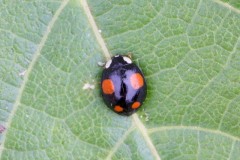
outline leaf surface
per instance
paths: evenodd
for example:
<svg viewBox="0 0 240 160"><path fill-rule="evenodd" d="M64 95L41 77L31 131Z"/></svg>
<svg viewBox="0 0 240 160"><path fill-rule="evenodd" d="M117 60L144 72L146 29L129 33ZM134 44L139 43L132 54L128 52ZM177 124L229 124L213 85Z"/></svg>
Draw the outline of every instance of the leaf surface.
<svg viewBox="0 0 240 160"><path fill-rule="evenodd" d="M27 1L16 3L8 1L0 1L0 123L0 160L55 159L171 159L226 159L233 160L240 159L240 20L240 3L236 0L195 0L154 0L150 1L142 0L128 1L86 0L65 0L61 1ZM148 96L141 110L130 117L119 116L108 109L101 100L99 83L102 69L98 66L98 62L105 62L111 55L128 53L132 53L134 62L139 65L145 74L148 86ZM95 89L83 89L85 84L94 85Z"/></svg>

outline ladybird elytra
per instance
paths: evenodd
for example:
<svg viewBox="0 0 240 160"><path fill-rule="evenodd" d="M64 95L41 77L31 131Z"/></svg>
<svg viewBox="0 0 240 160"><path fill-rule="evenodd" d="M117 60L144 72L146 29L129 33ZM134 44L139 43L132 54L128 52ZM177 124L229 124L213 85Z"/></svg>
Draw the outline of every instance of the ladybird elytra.
<svg viewBox="0 0 240 160"><path fill-rule="evenodd" d="M101 92L104 101L107 106L112 110L117 113L121 115L125 115L129 116L136 112L141 106L146 98L147 92L147 87L145 79L143 74L139 67L135 64L132 61L128 56L120 55L116 55L109 60L105 65L102 75L101 82Z"/></svg>

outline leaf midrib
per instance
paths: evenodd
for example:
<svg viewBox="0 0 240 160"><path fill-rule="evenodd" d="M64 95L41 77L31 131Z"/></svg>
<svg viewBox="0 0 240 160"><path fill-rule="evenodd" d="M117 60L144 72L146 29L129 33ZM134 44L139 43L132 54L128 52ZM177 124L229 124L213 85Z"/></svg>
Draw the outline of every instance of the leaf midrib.
<svg viewBox="0 0 240 160"><path fill-rule="evenodd" d="M99 30L92 15L87 2L85 1L87 0L81 0L82 7L88 19L89 23L92 28L94 34L99 44L106 59L107 60L109 60L111 57L110 53L103 38L99 32ZM147 130L144 125L140 120L137 114L133 114L135 115L132 115L132 120L135 124L137 128L141 133L143 137L151 151L156 160L161 160L161 159L157 151L148 134ZM121 138L122 140L122 142L121 141L115 145L113 152L112 153L111 151L107 157L109 160L111 157L118 148L116 148L123 142L124 138ZM124 134L124 136L122 137L127 137L128 134ZM130 133L131 129L126 132Z"/></svg>
<svg viewBox="0 0 240 160"><path fill-rule="evenodd" d="M219 130L213 130L205 128L190 126L175 126L163 127L148 129L146 129L143 123L139 119L137 114L134 114L132 120L136 125L139 130L143 136L148 145L151 150L152 154L154 155L156 159L160 159L159 155L156 151L156 149L151 140L149 136L149 134L154 133L152 132L158 131L176 129L184 129L200 131L217 134L220 135L227 137L231 139L235 142L240 140L239 138L226 133ZM92 27L94 33L97 39L97 40L103 51L103 53L107 60L109 60L111 56L105 44L104 40L100 34L98 28L90 11L87 3L86 0L82 0L82 5ZM110 153L107 158L109 159L114 153L127 136L128 134L132 132L133 128L131 126L126 132L121 140L114 147L113 152L110 152ZM240 13L240 10L237 9L226 3L222 2L218 0L213 0L213 2L218 3L218 4L227 8L234 12L239 13ZM232 56L232 55L236 49L236 44L239 42L237 41L232 52L227 61L226 65L228 64ZM198 5L198 11L200 6L202 1L200 0L199 4ZM144 127L144 129L140 128Z"/></svg>
<svg viewBox="0 0 240 160"><path fill-rule="evenodd" d="M220 135L224 137L226 137L232 140L233 141L240 141L240 138L236 136L234 136L225 132L223 132L219 130L206 128L195 126L186 126L180 125L182 126L166 126L150 128L148 129L148 133L151 134L155 132L161 132L171 130L186 130L199 131L212 134Z"/></svg>
<svg viewBox="0 0 240 160"><path fill-rule="evenodd" d="M218 4L227 8L236 13L240 14L240 10L236 8L235 8L228 3L225 3L219 0L213 0L213 2L218 3Z"/></svg>

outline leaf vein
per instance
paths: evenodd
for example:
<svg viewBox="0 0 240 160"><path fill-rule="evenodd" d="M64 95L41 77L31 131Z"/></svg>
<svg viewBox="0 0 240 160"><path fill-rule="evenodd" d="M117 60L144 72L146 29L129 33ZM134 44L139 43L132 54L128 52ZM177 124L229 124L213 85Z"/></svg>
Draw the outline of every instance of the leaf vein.
<svg viewBox="0 0 240 160"><path fill-rule="evenodd" d="M22 37L21 36L16 34L17 33L14 33L11 31L4 29L0 28L0 31L10 34L15 38L21 39L34 45L36 45L36 43L26 38ZM8 38L9 38L9 37L8 36Z"/></svg>
<svg viewBox="0 0 240 160"><path fill-rule="evenodd" d="M98 30L98 28L93 17L91 13L87 2L85 1L87 0L82 0L80 1L83 8L91 26L96 37L97 41L102 49L103 53L107 60L111 58L111 56L104 41L104 40L100 34ZM139 119L137 114L135 114L131 117L133 117L133 121L137 126L139 130L143 136L150 149L152 153L155 157L158 160L160 160L160 157L148 134L147 133L146 129L142 122Z"/></svg>
<svg viewBox="0 0 240 160"><path fill-rule="evenodd" d="M232 153L234 149L236 142L237 141L233 141L230 152L229 151L229 155L228 160L230 160L232 155Z"/></svg>
<svg viewBox="0 0 240 160"><path fill-rule="evenodd" d="M106 158L106 160L111 160L113 155L117 150L124 142L128 136L134 129L135 127L132 125L125 133L119 140L115 145L110 151Z"/></svg>
<svg viewBox="0 0 240 160"><path fill-rule="evenodd" d="M47 40L49 33L50 35L51 30L53 27L56 21L63 10L69 1L70 0L64 0L60 6L57 10L52 19L49 23L47 27L46 31L41 40L38 46L36 52L32 55L34 55L32 59L31 63L30 63L25 75L21 86L19 90L18 95L14 104L13 103L13 108L10 114L9 115L9 119L7 123L6 124L6 128L10 127L11 124L14 116L17 110L21 100L22 95L29 77L30 74L41 53L42 48L43 48L45 43ZM0 158L2 154L5 142L7 133L8 133L8 130L6 130L5 134L3 137L2 143L0 147Z"/></svg>
<svg viewBox="0 0 240 160"><path fill-rule="evenodd" d="M157 127L148 129L148 133L151 134L155 132L159 132L171 130L186 130L199 131L209 133L215 134L230 138L231 139L234 141L240 141L240 137L238 137L231 135L228 133L222 132L224 131L210 129L196 126L185 126L181 125L183 126L171 126Z"/></svg>
<svg viewBox="0 0 240 160"><path fill-rule="evenodd" d="M219 0L213 0L213 2L214 2L221 5L222 6L223 6L236 13L240 14L240 10L236 8L235 8L228 3L225 3Z"/></svg>
<svg viewBox="0 0 240 160"><path fill-rule="evenodd" d="M99 34L99 30L91 13L90 9L86 0L80 0L80 4L81 2L82 7L84 10L89 22L91 27L92 27L93 32L103 52L103 53L107 60L111 59L111 57L107 47L100 33Z"/></svg>
<svg viewBox="0 0 240 160"><path fill-rule="evenodd" d="M157 160L161 160L161 159L153 143L150 138L146 128L145 127L136 114L135 114L131 117L133 117L133 121L134 121L136 125L143 137L151 151L153 155L156 159Z"/></svg>

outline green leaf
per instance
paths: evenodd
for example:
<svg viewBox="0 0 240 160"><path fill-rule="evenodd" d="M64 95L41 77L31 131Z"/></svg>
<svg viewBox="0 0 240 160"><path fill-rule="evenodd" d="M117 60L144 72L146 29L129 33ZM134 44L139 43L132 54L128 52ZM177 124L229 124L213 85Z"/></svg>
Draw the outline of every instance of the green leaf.
<svg viewBox="0 0 240 160"><path fill-rule="evenodd" d="M101 0L25 1L16 2L0 0L0 133L0 160L55 159L148 159L224 159L235 160L240 159L240 29L240 5L238 0L141 0L132 1L128 0L118 1ZM101 97L99 84L102 68L98 66L98 62L105 62L112 54L124 54L132 52L134 62L138 64L146 76L148 87L148 96L140 111L129 117L119 116L108 109L104 104ZM86 84L94 85L93 89L89 88L83 89Z"/></svg>

